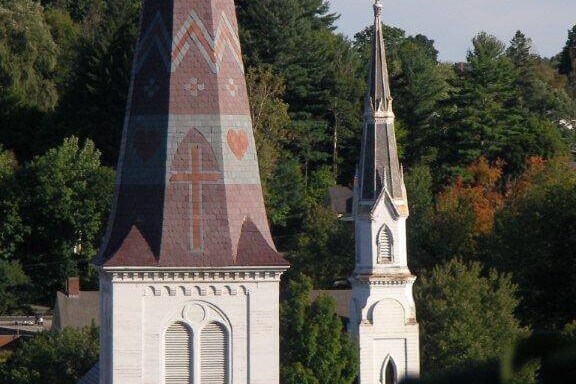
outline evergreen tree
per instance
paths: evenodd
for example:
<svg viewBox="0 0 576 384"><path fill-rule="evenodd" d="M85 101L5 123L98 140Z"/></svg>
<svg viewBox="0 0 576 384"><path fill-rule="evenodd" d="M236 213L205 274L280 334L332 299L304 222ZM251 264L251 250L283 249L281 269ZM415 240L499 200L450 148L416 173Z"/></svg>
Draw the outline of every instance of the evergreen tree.
<svg viewBox="0 0 576 384"><path fill-rule="evenodd" d="M490 161L503 160L506 166L505 173L518 175L522 171L527 158L534 155L549 158L564 152L565 148L559 130L545 121L532 119L534 117L519 105L521 91L518 86L519 73L510 58L505 55L505 45L494 37L482 32L473 39L474 49L469 52L468 59L470 70L463 73L457 83L458 92L454 93L452 102L455 108L446 125L446 134L439 160L439 165L443 170L444 175L452 176L462 172L462 166L470 164L482 156Z"/></svg>
<svg viewBox="0 0 576 384"><path fill-rule="evenodd" d="M450 89L447 77L450 73L445 71L434 59L434 54L429 52L433 47L433 43L427 44L427 40L422 41L424 37L408 38L398 48L398 53L400 72L393 77L393 94L395 98L394 109L397 114L406 127L407 132L406 143L405 163L409 165L417 163L423 159L435 157L436 149L440 144L438 121L442 111L442 102L448 98Z"/></svg>
<svg viewBox="0 0 576 384"><path fill-rule="evenodd" d="M562 51L560 55L559 71L561 74L568 75L572 74L575 70L576 58L576 24L568 33L568 38L565 46Z"/></svg>
<svg viewBox="0 0 576 384"><path fill-rule="evenodd" d="M90 138L102 152L103 162L107 165L113 165L117 163L126 106L134 49L136 41L139 13L138 1L113 0L106 3L102 11L104 16L96 28L94 35L88 34L82 42L77 72L70 82L70 86L66 90L57 118L61 138L74 135L83 139Z"/></svg>
<svg viewBox="0 0 576 384"><path fill-rule="evenodd" d="M405 31L389 26L383 25L383 33L387 52L388 66L391 78L391 86L394 99L394 110L398 120L397 131L406 130L406 137L397 134L400 147L406 147L403 159L406 165L414 165L422 161L430 161L436 157L436 149L441 143L441 137L439 125L443 107L442 102L447 99L451 90L448 80L454 76L452 69L441 65L437 62L438 51L434 47L434 41L422 35L406 36ZM364 73L368 74L368 66L370 62L371 44L374 29L372 25L356 35L354 45L359 52L365 65Z"/></svg>
<svg viewBox="0 0 576 384"><path fill-rule="evenodd" d="M516 103L527 114L552 123L556 123L560 120L571 120L571 116L576 116L576 102L570 98L566 91L564 82L560 81L554 70L539 57L531 52L532 41L518 30L511 42L506 54L512 61L518 73L516 84L518 89Z"/></svg>

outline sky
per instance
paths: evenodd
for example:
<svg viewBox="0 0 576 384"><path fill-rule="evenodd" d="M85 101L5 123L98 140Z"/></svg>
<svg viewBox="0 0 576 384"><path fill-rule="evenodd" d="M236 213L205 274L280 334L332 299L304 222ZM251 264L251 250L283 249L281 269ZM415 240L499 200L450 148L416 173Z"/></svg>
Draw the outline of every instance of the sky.
<svg viewBox="0 0 576 384"><path fill-rule="evenodd" d="M516 31L520 30L533 40L534 51L544 57L550 57L560 52L566 43L568 30L576 24L576 0L383 0L384 9L383 14L384 23L401 28L411 35L421 33L434 40L439 51L441 60L454 62L465 61L466 53L470 47L472 38L480 31L485 31L508 43ZM329 0L334 11L341 14L341 18L338 22L339 31L350 37L373 22L373 12L371 6L375 0Z"/></svg>

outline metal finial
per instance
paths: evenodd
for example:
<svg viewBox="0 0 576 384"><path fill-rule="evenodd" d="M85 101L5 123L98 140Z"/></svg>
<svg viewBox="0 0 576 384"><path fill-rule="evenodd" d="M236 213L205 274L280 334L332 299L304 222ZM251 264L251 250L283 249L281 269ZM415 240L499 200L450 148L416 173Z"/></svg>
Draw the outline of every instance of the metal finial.
<svg viewBox="0 0 576 384"><path fill-rule="evenodd" d="M374 7L374 9L375 17L379 17L381 16L383 7L382 2L381 0L375 0Z"/></svg>

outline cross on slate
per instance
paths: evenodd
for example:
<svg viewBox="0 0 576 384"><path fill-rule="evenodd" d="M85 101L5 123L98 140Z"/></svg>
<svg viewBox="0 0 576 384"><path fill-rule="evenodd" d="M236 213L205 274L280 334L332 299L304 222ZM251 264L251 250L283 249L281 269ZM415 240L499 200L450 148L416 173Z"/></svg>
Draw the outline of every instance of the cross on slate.
<svg viewBox="0 0 576 384"><path fill-rule="evenodd" d="M189 185L190 189L189 198L189 207L192 218L191 230L190 247L191 251L202 249L202 230L201 226L202 208L202 188L203 182L210 181L217 181L220 177L220 173L215 171L211 171L204 172L202 165L202 149L196 144L192 144L191 153L189 161L189 172L181 172L173 173L170 179L170 182Z"/></svg>

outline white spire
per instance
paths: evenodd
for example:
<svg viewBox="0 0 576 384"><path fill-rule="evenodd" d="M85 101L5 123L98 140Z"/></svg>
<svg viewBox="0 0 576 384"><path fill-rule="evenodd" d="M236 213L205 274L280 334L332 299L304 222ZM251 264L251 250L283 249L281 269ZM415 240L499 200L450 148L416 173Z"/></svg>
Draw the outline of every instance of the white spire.
<svg viewBox="0 0 576 384"><path fill-rule="evenodd" d="M374 13L376 18L380 18L382 13L383 5L381 0L375 0L374 7L373 5L374 11Z"/></svg>

